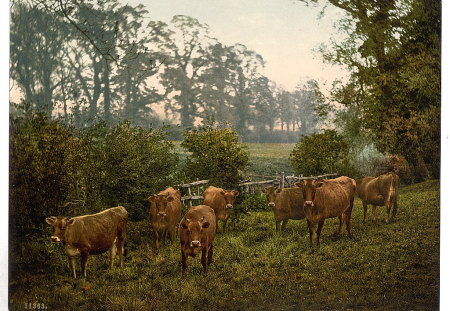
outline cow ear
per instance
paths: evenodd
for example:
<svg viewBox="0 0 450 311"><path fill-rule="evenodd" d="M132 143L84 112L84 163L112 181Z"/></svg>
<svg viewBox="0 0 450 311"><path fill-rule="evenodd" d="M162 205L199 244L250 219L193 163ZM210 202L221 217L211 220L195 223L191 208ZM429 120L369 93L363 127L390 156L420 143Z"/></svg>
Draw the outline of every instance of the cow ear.
<svg viewBox="0 0 450 311"><path fill-rule="evenodd" d="M66 220L66 225L72 225L74 222L74 218L71 218L67 217Z"/></svg>
<svg viewBox="0 0 450 311"><path fill-rule="evenodd" d="M185 229L187 229L188 228L186 223L180 223L180 228Z"/></svg>
<svg viewBox="0 0 450 311"><path fill-rule="evenodd" d="M206 221L202 223L202 228L208 228L210 225L211 224L207 221Z"/></svg>
<svg viewBox="0 0 450 311"><path fill-rule="evenodd" d="M316 188L321 188L322 187L324 183L321 181L316 181L314 185L315 185Z"/></svg>
<svg viewBox="0 0 450 311"><path fill-rule="evenodd" d="M224 196L225 195L225 191L223 189L222 191L221 189L220 194Z"/></svg>
<svg viewBox="0 0 450 311"><path fill-rule="evenodd" d="M267 194L269 190L268 188L270 187L266 187L262 189L261 192L265 194Z"/></svg>
<svg viewBox="0 0 450 311"><path fill-rule="evenodd" d="M52 225L56 220L56 217L52 216L45 219L45 220L48 224Z"/></svg>
<svg viewBox="0 0 450 311"><path fill-rule="evenodd" d="M155 197L155 195L150 195L148 198L149 201L152 202L154 201Z"/></svg>
<svg viewBox="0 0 450 311"><path fill-rule="evenodd" d="M302 181L294 183L295 186L301 188L302 188L304 183L302 182L304 181Z"/></svg>
<svg viewBox="0 0 450 311"><path fill-rule="evenodd" d="M172 202L174 199L174 197L173 196L169 196L167 199L168 202Z"/></svg>
<svg viewBox="0 0 450 311"><path fill-rule="evenodd" d="M240 192L239 194L239 191L234 190L232 191L234 196L236 197L239 196Z"/></svg>
<svg viewBox="0 0 450 311"><path fill-rule="evenodd" d="M277 188L275 191L276 195L277 194L281 193L282 189L281 188Z"/></svg>

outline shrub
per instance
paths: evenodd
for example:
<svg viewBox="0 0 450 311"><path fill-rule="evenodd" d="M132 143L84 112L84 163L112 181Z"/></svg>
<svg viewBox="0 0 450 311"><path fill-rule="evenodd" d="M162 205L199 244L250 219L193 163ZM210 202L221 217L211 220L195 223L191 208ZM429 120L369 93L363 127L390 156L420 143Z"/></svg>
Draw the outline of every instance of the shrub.
<svg viewBox="0 0 450 311"><path fill-rule="evenodd" d="M294 148L290 155L290 160L295 173L306 175L318 175L328 173L337 173L345 175L354 175L354 169L350 166L349 156L350 146L343 136L336 131L327 129L320 133L316 133L308 136L302 136Z"/></svg>
<svg viewBox="0 0 450 311"><path fill-rule="evenodd" d="M232 188L236 186L242 178L242 171L248 166L249 160L249 154L245 146L239 142L237 133L231 127L215 125L211 121L210 124L184 133L184 140L180 145L190 153L186 160L185 171L187 177L193 179L197 178L204 179L209 179L211 184L222 187L228 188Z"/></svg>

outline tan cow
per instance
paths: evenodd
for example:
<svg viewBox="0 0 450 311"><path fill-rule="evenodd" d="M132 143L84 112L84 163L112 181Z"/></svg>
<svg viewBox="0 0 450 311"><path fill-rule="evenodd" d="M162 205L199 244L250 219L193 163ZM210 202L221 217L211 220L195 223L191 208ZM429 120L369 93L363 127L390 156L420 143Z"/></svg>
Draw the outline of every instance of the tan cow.
<svg viewBox="0 0 450 311"><path fill-rule="evenodd" d="M339 223L338 234L341 234L342 225L345 217L346 223L346 228L349 236L352 237L351 226L351 216L356 188L356 183L354 179L344 176L334 179L317 181L311 179L296 183L294 184L302 189L304 201L303 205L310 233L310 243L312 244L315 223L318 223L317 232L317 245L320 245L320 235L326 218L339 217Z"/></svg>
<svg viewBox="0 0 450 311"><path fill-rule="evenodd" d="M213 255L213 243L216 232L216 218L214 210L210 207L205 205L198 205L200 206L191 207L180 222L180 240L182 260L182 274L186 274L188 256L194 257L201 252L202 254L201 261L205 274L207 271L207 267L211 264Z"/></svg>
<svg viewBox="0 0 450 311"><path fill-rule="evenodd" d="M370 203L372 206L372 215L374 219L376 206L386 206L386 224L395 217L397 210L398 189L399 183L399 177L395 173L391 172L377 177L367 177L357 180L357 192L362 201L364 212L364 217L363 222L366 222L367 207ZM392 214L390 212L393 205Z"/></svg>
<svg viewBox="0 0 450 311"><path fill-rule="evenodd" d="M154 240L154 247L158 248L159 234L161 231L164 242L166 242L167 232L170 232L171 240L174 241L176 236L176 228L181 215L181 196L179 191L171 187L159 192L158 195L151 195L148 199L150 202L150 218Z"/></svg>
<svg viewBox="0 0 450 311"><path fill-rule="evenodd" d="M86 269L88 256L91 254L100 254L110 250L110 268L112 268L117 251L119 252L120 266L123 267L123 253L126 234L126 228L128 217L128 213L123 206L111 208L96 214L74 217L73 218L61 216L57 217L53 216L46 218L46 222L52 226L53 230L51 238L52 242L62 242L65 250L68 256L73 277L76 278L76 271L75 267L76 256L81 255L82 276L86 277Z"/></svg>
<svg viewBox="0 0 450 311"><path fill-rule="evenodd" d="M272 186L268 187L265 187L262 191L266 196L268 200L268 205L272 208L274 215L276 227L276 232L280 231L280 222L282 222L281 231L284 231L286 226L289 219L298 220L305 218L305 215L303 207L303 197L301 189L297 188L286 188L282 189Z"/></svg>
<svg viewBox="0 0 450 311"><path fill-rule="evenodd" d="M239 192L235 190L226 190L212 186L210 186L203 192L204 200L203 204L211 207L214 211L218 222L220 219L223 223L223 232L225 232L227 222L230 216L230 210L233 206L235 198L239 195Z"/></svg>

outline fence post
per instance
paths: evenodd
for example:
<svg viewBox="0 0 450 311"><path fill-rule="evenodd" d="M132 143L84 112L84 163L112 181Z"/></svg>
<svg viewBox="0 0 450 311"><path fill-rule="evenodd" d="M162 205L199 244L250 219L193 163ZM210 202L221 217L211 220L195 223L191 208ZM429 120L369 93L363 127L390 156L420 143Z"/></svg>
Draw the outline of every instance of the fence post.
<svg viewBox="0 0 450 311"><path fill-rule="evenodd" d="M190 197L192 196L191 191L191 186L188 186L188 196ZM189 198L189 208L192 207L192 198Z"/></svg>
<svg viewBox="0 0 450 311"><path fill-rule="evenodd" d="M283 171L281 174L281 189L283 189L285 185L285 174Z"/></svg>

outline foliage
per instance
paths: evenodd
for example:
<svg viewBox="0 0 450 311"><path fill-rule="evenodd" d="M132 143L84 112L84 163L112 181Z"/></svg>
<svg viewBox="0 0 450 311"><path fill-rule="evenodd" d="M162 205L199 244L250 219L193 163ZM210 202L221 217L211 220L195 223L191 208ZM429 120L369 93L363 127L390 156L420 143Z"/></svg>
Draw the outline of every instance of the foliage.
<svg viewBox="0 0 450 311"><path fill-rule="evenodd" d="M186 277L181 277L181 259L178 242L169 243L156 251L146 245L152 240L148 221L128 222L127 246L128 254L125 258L125 268L108 270L108 255L89 256L88 279L71 279L62 247L49 241L47 232L39 239L30 239L24 245L25 251L12 259L12 266L19 265L19 273L11 274L9 281L10 286L9 309L15 310L23 309L23 302L43 302L50 310L181 310L337 310L439 310L439 226L440 220L439 197L439 181L429 181L401 188L397 221L386 225L383 220L384 209L377 209L377 220L362 224L362 208L360 200L356 198L352 216L353 238L333 235L338 226L338 219L326 219L322 232L323 242L320 249L309 247L309 234L304 220L290 220L284 232L276 234L272 211L253 212L242 217L238 225L224 234L219 233L214 240L214 259L207 274L203 274L199 256L188 259L188 272ZM80 271L79 260L76 268Z"/></svg>
<svg viewBox="0 0 450 311"><path fill-rule="evenodd" d="M349 163L348 155L349 151L349 145L344 136L340 134L335 130L326 129L319 133L313 134L309 136L302 136L290 155L290 160L293 168L296 174L310 175L318 175L328 173L336 173L344 175L353 175L353 173Z"/></svg>
<svg viewBox="0 0 450 311"><path fill-rule="evenodd" d="M176 179L178 157L173 151L173 144L169 142L164 128L154 130L131 126L129 122L123 122L111 128L103 122L79 131L63 122L49 118L45 113L35 112L30 105L20 105L15 108L10 120L10 207L11 233L22 238L26 235L41 229L45 218L51 215L59 215L76 216L81 214L92 213L117 205L124 205L130 213L131 219L141 219L146 217L148 204L146 199L149 195L173 184Z"/></svg>
<svg viewBox="0 0 450 311"><path fill-rule="evenodd" d="M60 214L63 210L62 205L69 196L76 181L75 169L79 164L76 153L79 148L79 143L70 128L58 121L50 119L44 112L36 114L30 107L30 103L18 108L22 113L10 116L10 209L11 229L11 233L21 235L39 227L50 212Z"/></svg>
<svg viewBox="0 0 450 311"><path fill-rule="evenodd" d="M341 43L332 39L328 47L323 46L320 50L325 61L347 67L351 73L348 83L336 87L333 91L334 99L344 106L340 119L351 124L344 124L344 128L360 130L348 132L356 135L351 137L368 138L374 142L380 152L401 155L413 166L414 175L419 180L438 176L440 143L439 134L440 85L441 25L441 1L414 0L410 1L392 1L328 0L332 5L343 10L345 17L338 22L338 30L347 36ZM305 0L301 2L318 2Z"/></svg>
<svg viewBox="0 0 450 311"><path fill-rule="evenodd" d="M188 156L185 169L186 175L192 178L209 179L211 184L227 188L234 188L242 179L242 172L248 165L249 159L249 155L244 145L239 143L237 133L231 128L225 125L214 125L214 121L209 124L184 133L184 140L181 144L182 147L192 154Z"/></svg>

